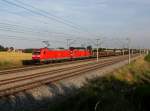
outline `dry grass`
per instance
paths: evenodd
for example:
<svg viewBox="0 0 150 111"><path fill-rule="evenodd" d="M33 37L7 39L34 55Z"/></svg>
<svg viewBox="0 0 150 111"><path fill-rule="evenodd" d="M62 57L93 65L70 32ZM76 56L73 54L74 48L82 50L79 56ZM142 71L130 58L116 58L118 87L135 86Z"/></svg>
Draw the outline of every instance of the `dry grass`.
<svg viewBox="0 0 150 111"><path fill-rule="evenodd" d="M132 83L138 81L138 79L140 76L144 76L144 72L147 71L149 72L150 70L150 64L148 62L144 61L144 57L141 57L137 60L136 60L129 65L127 65L123 67L122 68L117 70L113 72L113 75L118 79L122 81L126 81L130 83Z"/></svg>
<svg viewBox="0 0 150 111"><path fill-rule="evenodd" d="M32 54L28 53L23 53L9 52L0 52L0 70L5 69L6 69L14 67L22 67L22 60L30 60L32 56Z"/></svg>

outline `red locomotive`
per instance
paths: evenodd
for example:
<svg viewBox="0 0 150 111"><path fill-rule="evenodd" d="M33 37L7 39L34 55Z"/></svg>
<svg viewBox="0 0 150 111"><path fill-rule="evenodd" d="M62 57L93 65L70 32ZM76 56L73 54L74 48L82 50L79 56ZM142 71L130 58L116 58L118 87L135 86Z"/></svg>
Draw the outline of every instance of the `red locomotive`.
<svg viewBox="0 0 150 111"><path fill-rule="evenodd" d="M79 59L88 58L92 56L92 54L89 50L85 49L78 49L74 48L66 49L54 49L43 48L39 49L36 49L33 51L32 60L39 62L50 62L60 60L66 60Z"/></svg>

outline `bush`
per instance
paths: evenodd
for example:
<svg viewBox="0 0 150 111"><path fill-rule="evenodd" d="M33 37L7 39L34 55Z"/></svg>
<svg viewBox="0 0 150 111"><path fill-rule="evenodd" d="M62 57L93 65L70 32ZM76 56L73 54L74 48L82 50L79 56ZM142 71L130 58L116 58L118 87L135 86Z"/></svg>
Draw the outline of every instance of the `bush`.
<svg viewBox="0 0 150 111"><path fill-rule="evenodd" d="M150 62L150 52L147 56L146 55L144 59L149 62Z"/></svg>
<svg viewBox="0 0 150 111"><path fill-rule="evenodd" d="M55 111L94 111L97 103L97 110L95 111L148 111L148 108L150 104L145 102L145 101L150 99L150 97L149 93L144 94L148 89L149 91L149 84L147 88L145 85L146 84L128 84L127 82L118 80L113 77L107 78L103 77L105 78L96 78L92 80L88 80L84 87L80 88L74 95L67 97L64 96L59 103L59 101L58 100L56 104L51 104L49 107L50 110Z"/></svg>
<svg viewBox="0 0 150 111"><path fill-rule="evenodd" d="M149 111L150 102L146 102L150 100L150 67L149 63L145 62L142 57L137 60L126 66L114 72L113 72L112 76L104 77L95 77L97 78L91 80L87 80L87 82L81 88L74 91L72 96L65 96L59 99L62 101L55 101L57 102L49 105L49 110L56 111L108 111ZM150 62L150 55L149 55L145 57L145 60ZM95 110L96 105L97 106L97 110Z"/></svg>
<svg viewBox="0 0 150 111"><path fill-rule="evenodd" d="M26 49L25 48L24 53L32 53L33 51L33 49Z"/></svg>

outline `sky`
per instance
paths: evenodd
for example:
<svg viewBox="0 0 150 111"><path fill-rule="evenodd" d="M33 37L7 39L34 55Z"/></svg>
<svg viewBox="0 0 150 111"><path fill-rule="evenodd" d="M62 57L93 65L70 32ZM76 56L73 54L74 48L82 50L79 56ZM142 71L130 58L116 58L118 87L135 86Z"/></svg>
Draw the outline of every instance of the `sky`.
<svg viewBox="0 0 150 111"><path fill-rule="evenodd" d="M44 47L44 43L41 41L49 41L50 47L54 48L59 47L67 47L67 38L71 46L84 46L91 45L95 46L96 42L96 39L100 39L100 43L101 47L127 47L127 38L130 38L131 43L131 47L136 48L150 48L150 0L0 0L0 44L8 47L12 46L16 48L37 48Z"/></svg>

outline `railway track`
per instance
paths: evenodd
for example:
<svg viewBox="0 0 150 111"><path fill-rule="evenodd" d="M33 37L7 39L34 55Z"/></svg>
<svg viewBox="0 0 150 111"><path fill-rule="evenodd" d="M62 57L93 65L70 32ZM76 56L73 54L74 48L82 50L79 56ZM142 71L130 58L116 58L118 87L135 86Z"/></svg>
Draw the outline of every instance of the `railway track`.
<svg viewBox="0 0 150 111"><path fill-rule="evenodd" d="M0 81L0 96L7 96L13 94L30 89L40 86L44 84L46 84L59 81L67 78L76 76L80 74L82 74L86 72L98 69L106 66L111 65L117 62L119 62L128 58L126 55L125 57L121 57L117 58L109 59L102 62L96 62L74 66L61 69L53 70L49 72L49 71L44 72L42 73L38 73L26 76L14 77L9 79L5 79Z"/></svg>
<svg viewBox="0 0 150 111"><path fill-rule="evenodd" d="M70 64L81 62L86 62L95 60L95 58L93 59L94 58L90 59L87 59L74 61L70 61L58 63L49 64L47 65L48 64L44 65L32 66L28 66L24 67L11 69L5 70L0 71L0 75L3 75L13 73L26 71L38 69L40 68L40 69L49 67L53 67L58 66Z"/></svg>
<svg viewBox="0 0 150 111"><path fill-rule="evenodd" d="M51 67L60 66L65 65L78 63L92 61L97 60L94 58L89 58L91 59L78 60L74 61L70 61L58 63L48 64L44 65L32 66L28 66L20 68L16 68L7 70L4 70L0 71L0 75L3 75L13 73L21 72L33 70L46 68ZM102 57L103 59L101 60L104 61L102 60L107 58L106 57ZM111 58L113 58L117 57L115 56L113 57Z"/></svg>

